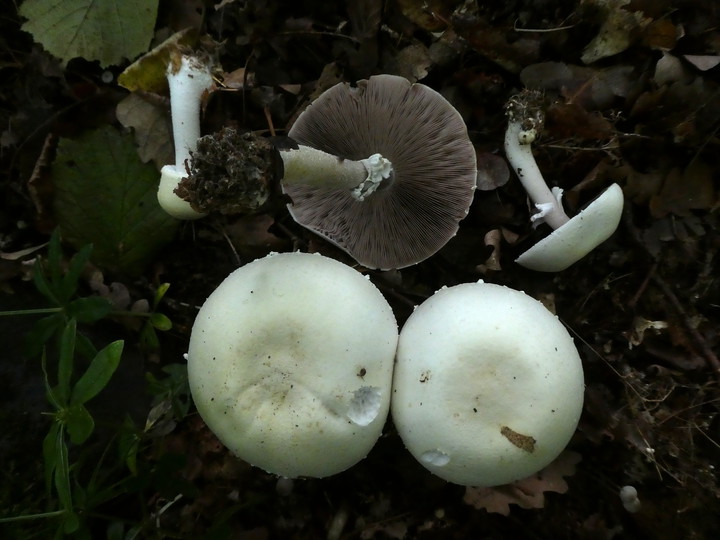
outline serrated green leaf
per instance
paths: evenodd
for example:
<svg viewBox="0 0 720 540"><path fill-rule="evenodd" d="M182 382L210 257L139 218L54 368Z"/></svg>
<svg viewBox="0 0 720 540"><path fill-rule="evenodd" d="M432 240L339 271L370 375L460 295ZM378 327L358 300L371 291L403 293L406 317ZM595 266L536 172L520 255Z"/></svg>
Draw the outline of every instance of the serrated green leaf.
<svg viewBox="0 0 720 540"><path fill-rule="evenodd" d="M55 188L55 210L64 239L77 248L90 244L94 245L92 260L99 265L130 274L138 274L158 249L172 238L178 222L166 214L157 203L158 172L152 165L144 164L139 160L131 134L123 135L109 125L87 134L78 139L60 139L58 146L57 156L52 169Z"/></svg>
<svg viewBox="0 0 720 540"><path fill-rule="evenodd" d="M92 433L95 425L92 417L86 408L82 405L75 405L66 410L65 419L66 426L70 439L73 444L81 444L87 440Z"/></svg>
<svg viewBox="0 0 720 540"><path fill-rule="evenodd" d="M131 59L146 51L152 38L157 12L158 0L25 0L20 7L19 14L28 19L21 29L30 33L51 53L65 62L76 57L82 57L88 60L98 60L102 67L121 63L125 59Z"/></svg>
<svg viewBox="0 0 720 540"><path fill-rule="evenodd" d="M91 362L87 370L80 378L73 389L70 400L71 404L83 404L91 399L99 393L107 384L118 366L121 356L124 344L121 339L110 344L98 352Z"/></svg>

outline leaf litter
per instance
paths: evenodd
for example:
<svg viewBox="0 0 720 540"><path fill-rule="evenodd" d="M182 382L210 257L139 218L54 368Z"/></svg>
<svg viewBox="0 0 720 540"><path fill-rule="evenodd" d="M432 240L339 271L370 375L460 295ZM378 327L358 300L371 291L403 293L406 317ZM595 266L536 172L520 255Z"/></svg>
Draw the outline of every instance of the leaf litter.
<svg viewBox="0 0 720 540"><path fill-rule="evenodd" d="M482 187L456 238L427 263L399 271L370 274L391 301L401 323L416 304L443 285L480 279L497 281L552 301L556 312L574 334L584 360L587 384L585 414L567 453L540 475L507 487L467 488L440 483L412 464L389 423L380 442L363 463L336 478L283 483L232 458L195 416L166 422L145 456L171 480L145 496L156 525L177 535L198 536L212 529L219 515L239 538L402 538L473 537L492 529L496 537L704 538L718 528L718 365L718 188L720 15L713 1L591 0L517 4L452 0L291 4L225 0L198 16L197 3L172 0L158 17L154 37L142 23L127 43L85 48L58 41L60 26L40 31L42 19L26 1L19 17L0 22L14 49L5 46L1 136L6 213L0 233L3 253L32 253L55 224L65 227L72 246L93 240L104 279L88 279L88 286L124 305L137 282L172 281L168 304L178 332L163 343L162 359L179 358L197 306L232 268L274 250L316 250L350 263L333 248L295 225L279 203L255 215L225 216L179 229L159 221L151 202L158 167L172 159L163 63L154 61L149 47L191 25L190 40L171 46L206 46L217 55L222 90L208 97L203 118L204 134L227 127L282 135L306 105L331 85L389 71L428 84L450 98L466 120L479 159ZM530 235L525 197L507 171L502 153L503 105L509 95L525 86L543 91L549 120L536 148L539 164L552 184L565 188L570 209L580 208L612 180L623 186L628 208L619 233L584 260L557 276L539 276L517 268L511 261ZM636 487L643 507L632 516L623 509L618 488L630 484ZM120 214L114 204L125 190L137 191L137 201ZM15 292L24 273L13 267L0 284ZM102 81L104 67L117 76L128 91ZM92 29L98 14L91 11L77 28ZM128 242L138 251L131 255L119 248ZM127 170L111 166L116 159L129 164Z"/></svg>

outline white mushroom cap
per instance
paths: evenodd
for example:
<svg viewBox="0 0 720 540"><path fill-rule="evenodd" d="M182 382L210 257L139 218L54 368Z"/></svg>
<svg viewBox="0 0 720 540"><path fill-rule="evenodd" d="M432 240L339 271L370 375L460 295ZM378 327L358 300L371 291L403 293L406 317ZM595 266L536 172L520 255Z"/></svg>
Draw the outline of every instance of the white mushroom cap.
<svg viewBox="0 0 720 540"><path fill-rule="evenodd" d="M586 208L522 254L516 259L517 263L527 268L538 271L555 272L563 270L579 260L611 236L617 228L622 214L624 200L622 190L617 184L612 184Z"/></svg>
<svg viewBox="0 0 720 540"><path fill-rule="evenodd" d="M193 326L188 355L188 374L192 395L201 417L224 444L237 456L267 471L286 477L324 477L346 470L366 456L379 437L388 414L393 364L399 332L392 310L377 288L357 271L334 260L318 255L290 253L272 255L239 268L224 280L203 305Z"/></svg>
<svg viewBox="0 0 720 540"><path fill-rule="evenodd" d="M584 388L582 362L567 330L540 302L521 292L502 286L480 282L441 289L416 309L401 331L395 368L391 409L394 423L405 445L422 465L445 480L462 485L489 486L504 484L526 477L546 466L564 449L575 430L582 410Z"/></svg>

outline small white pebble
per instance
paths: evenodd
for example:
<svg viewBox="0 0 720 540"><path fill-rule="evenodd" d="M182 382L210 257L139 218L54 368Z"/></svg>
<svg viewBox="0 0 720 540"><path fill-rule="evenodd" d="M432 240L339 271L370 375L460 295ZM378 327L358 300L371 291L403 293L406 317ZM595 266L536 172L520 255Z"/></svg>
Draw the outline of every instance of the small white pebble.
<svg viewBox="0 0 720 540"><path fill-rule="evenodd" d="M641 506L641 503L637 495L637 491L634 486L626 485L621 488L619 493L623 506L627 511L631 513L635 513L639 511Z"/></svg>

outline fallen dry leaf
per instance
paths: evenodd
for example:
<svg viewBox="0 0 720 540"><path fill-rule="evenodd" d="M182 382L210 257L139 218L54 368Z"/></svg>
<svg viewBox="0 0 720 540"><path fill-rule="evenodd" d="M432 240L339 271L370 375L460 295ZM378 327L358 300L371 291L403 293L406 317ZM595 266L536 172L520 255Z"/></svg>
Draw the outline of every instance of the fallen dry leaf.
<svg viewBox="0 0 720 540"><path fill-rule="evenodd" d="M467 487L463 501L467 504L479 509L484 509L492 513L497 513L508 516L510 512L510 505L515 504L526 509L543 507L545 501L544 492L566 493L568 486L563 477L574 474L576 465L581 459L580 454L570 451L565 451L546 467L531 477L502 486L490 487Z"/></svg>
<svg viewBox="0 0 720 540"><path fill-rule="evenodd" d="M650 198L650 208L653 215L660 218L672 213L679 216L688 216L691 210L712 208L716 202L712 168L702 161L695 160L682 171L677 168L672 169L667 176L660 193Z"/></svg>

